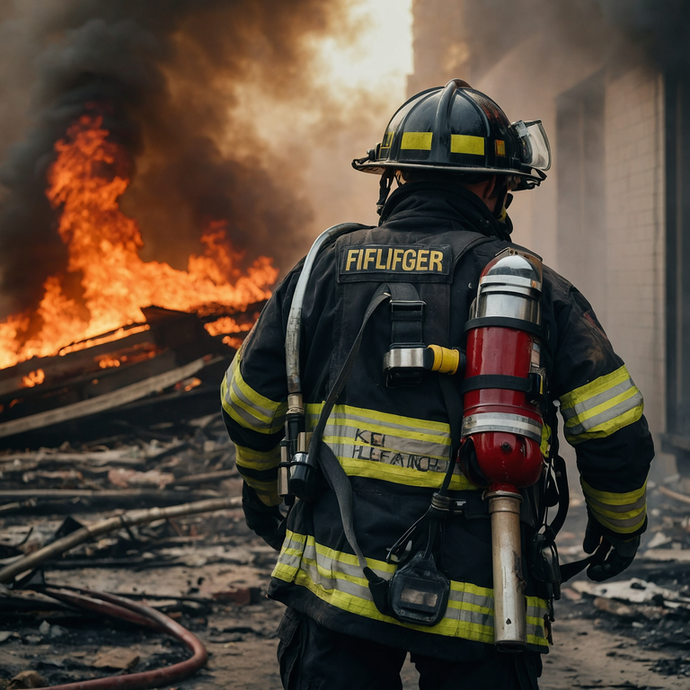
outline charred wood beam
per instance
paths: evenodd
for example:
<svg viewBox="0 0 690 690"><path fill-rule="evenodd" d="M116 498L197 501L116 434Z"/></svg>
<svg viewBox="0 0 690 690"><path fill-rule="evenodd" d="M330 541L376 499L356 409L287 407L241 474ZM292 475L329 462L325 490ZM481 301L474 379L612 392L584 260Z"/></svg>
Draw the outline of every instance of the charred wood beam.
<svg viewBox="0 0 690 690"><path fill-rule="evenodd" d="M36 489L34 490L14 490L0 491L0 515L15 514L63 514L67 513L129 508L133 509L154 506L172 506L184 501L196 501L219 498L218 492L210 490L197 490L193 491L177 490L131 489L94 491L90 490L66 490Z"/></svg>
<svg viewBox="0 0 690 690"><path fill-rule="evenodd" d="M105 411L133 401L155 392L169 387L191 376L205 367L209 362L205 356L181 367L167 371L138 382L101 395L97 397L81 401L55 409L28 416L0 424L0 437L10 436L60 423L69 420Z"/></svg>
<svg viewBox="0 0 690 690"><path fill-rule="evenodd" d="M78 545L101 535L130 526L148 523L161 519L166 519L195 514L211 512L235 507L241 504L241 497L220 498L163 508L154 508L142 511L136 511L112 517L89 526L80 529L24 557L0 570L0 582L7 582L13 579L16 575L32 569L46 560L66 552Z"/></svg>

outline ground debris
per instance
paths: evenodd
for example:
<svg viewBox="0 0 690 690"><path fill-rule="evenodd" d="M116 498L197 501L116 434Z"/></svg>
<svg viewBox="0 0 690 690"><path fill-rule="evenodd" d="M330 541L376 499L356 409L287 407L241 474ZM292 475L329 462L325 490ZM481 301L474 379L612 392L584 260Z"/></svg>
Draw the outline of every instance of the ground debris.
<svg viewBox="0 0 690 690"><path fill-rule="evenodd" d="M140 655L127 648L115 647L102 647L96 655L91 664L93 668L105 670L115 670L127 672L131 671L137 667L140 661Z"/></svg>
<svg viewBox="0 0 690 690"><path fill-rule="evenodd" d="M45 679L37 672L32 670L28 670L19 673L11 679L7 687L7 690L14 690L30 688L37 688L44 687L46 683Z"/></svg>
<svg viewBox="0 0 690 690"><path fill-rule="evenodd" d="M599 598L612 599L638 604L648 602L663 606L667 606L680 612L685 612L690 616L690 598L683 596L678 592L638 578L628 580L599 583L581 580L572 584L573 589L581 593L585 593Z"/></svg>
<svg viewBox="0 0 690 690"><path fill-rule="evenodd" d="M53 586L74 586L129 596L170 616L199 637L210 652L210 663L204 672L184 682L185 690L277 690L281 687L275 655L277 629L284 607L265 596L276 553L247 529L239 506L217 512L158 520L105 534L43 564L46 583ZM1 452L0 461L6 505L26 502L26 506L3 510L0 494L0 569L17 557L39 549L68 533L131 508L151 508L164 495L183 503L189 495L240 496L241 483L220 414L153 427L123 426L119 436L28 453ZM569 690L574 687L686 688L690 641L690 563L660 562L642 557L617 582L568 584L556 605L555 638L564 650L560 662L556 649L545 657L545 673L540 683L542 690ZM187 651L155 632L50 605L37 592L19 591L4 592L0 589L0 689L19 673L34 668L52 685L124 673L159 668L187 658ZM650 522L651 530L641 551L643 556L666 549L678 553L690 547L690 531L686 530L690 509L669 503ZM584 504L574 499L570 518L582 521L577 527L567 526L559 535L559 551L574 559L580 558L586 513ZM8 497L11 491L34 491L32 496ZM403 688L417 687L411 670ZM143 477L150 477L152 485L136 484ZM76 492L88 490L93 494L87 499ZM591 659L602 657L599 668Z"/></svg>

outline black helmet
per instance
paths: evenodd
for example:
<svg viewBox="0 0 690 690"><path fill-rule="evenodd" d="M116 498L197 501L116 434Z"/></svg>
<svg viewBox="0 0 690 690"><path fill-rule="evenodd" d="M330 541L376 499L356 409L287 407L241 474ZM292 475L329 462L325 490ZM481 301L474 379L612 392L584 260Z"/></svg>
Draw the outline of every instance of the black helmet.
<svg viewBox="0 0 690 690"><path fill-rule="evenodd" d="M412 97L394 114L385 131L382 142L365 157L351 162L355 169L370 173L391 175L394 170L418 169L470 174L502 174L520 177L519 189L533 188L546 178L545 171L550 168L551 159L549 143L541 121L517 122L511 124L500 107L490 98L459 79L453 79L445 86L426 90Z"/></svg>

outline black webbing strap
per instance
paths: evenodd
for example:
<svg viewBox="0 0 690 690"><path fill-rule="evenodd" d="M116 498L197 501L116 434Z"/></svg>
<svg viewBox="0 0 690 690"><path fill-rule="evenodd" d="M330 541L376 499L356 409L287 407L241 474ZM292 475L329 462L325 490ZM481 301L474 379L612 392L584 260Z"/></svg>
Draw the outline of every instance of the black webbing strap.
<svg viewBox="0 0 690 690"><path fill-rule="evenodd" d="M561 584L566 582L576 575L583 571L588 566L594 563L603 561L603 559L597 549L597 551L588 557L571 563L561 564L560 566Z"/></svg>
<svg viewBox="0 0 690 690"><path fill-rule="evenodd" d="M556 514L551 523L546 525L544 534L550 543L555 544L556 536L565 523L568 511L570 498L566 462L559 454L558 419L554 416L552 420L551 439L551 455L559 500ZM560 584L564 583L581 572L589 565L603 560L603 556L597 551L588 557L571 563L560 564ZM541 500L545 500L544 495Z"/></svg>
<svg viewBox="0 0 690 690"><path fill-rule="evenodd" d="M328 445L322 443L323 431L335 403L349 377L360 347L366 325L378 306L390 298L390 293L386 284L382 284L377 288L366 310L362 324L343 365L324 404L321 415L312 435L309 449L309 453L314 455L321 466L326 480L336 496L338 503L345 536L355 552L362 567L366 567L366 562L356 540L353 526L352 493L350 482L342 467Z"/></svg>
<svg viewBox="0 0 690 690"><path fill-rule="evenodd" d="M452 465L460 445L462 422L464 410L461 395L459 388L451 378L447 376L439 376L438 379L449 420L451 439L450 460Z"/></svg>
<svg viewBox="0 0 690 690"><path fill-rule="evenodd" d="M420 298L418 292L413 285L406 283L392 283L388 286L391 297L390 305L391 313L391 345L423 347L423 327L425 303Z"/></svg>
<svg viewBox="0 0 690 690"><path fill-rule="evenodd" d="M461 425L463 409L461 398L449 377L441 376L439 382L446 407L449 416L451 440L450 456L447 469L440 490L435 493L431 504L423 516L416 521L395 543L388 551L388 559L389 563L392 555L397 558L399 553L404 549L424 522L428 523L427 545L424 554L424 558L429 558L441 519L445 518L450 509L450 502L443 500L447 495L455 467L456 450L461 439ZM462 512L466 514L466 501L463 501Z"/></svg>
<svg viewBox="0 0 690 690"><path fill-rule="evenodd" d="M311 439L309 453L314 454L328 484L335 494L338 504L344 534L355 554L367 580L377 608L382 612L390 611L387 596L388 582L374 573L369 567L356 538L353 521L353 510L352 489L350 481L331 448L322 442L323 432L333 407L351 372L359 350L366 325L378 306L390 298L389 286L383 283L375 292L366 310L362 324L343 365L326 400L320 417Z"/></svg>
<svg viewBox="0 0 690 690"><path fill-rule="evenodd" d="M356 358L360 348L365 328L369 320L379 305L390 298L389 285L381 284L374 293L365 313L362 324L349 351L345 361L337 376L332 388L325 402L321 415L313 433L310 444L309 453L318 453L324 429L328 418L337 398L340 394L352 370Z"/></svg>
<svg viewBox="0 0 690 690"><path fill-rule="evenodd" d="M459 384L458 389L459 393L463 396L466 392L482 389L504 389L527 393L533 392L534 386L534 382L528 378L498 374L483 374L470 377L465 379Z"/></svg>
<svg viewBox="0 0 690 690"><path fill-rule="evenodd" d="M468 320L464 328L464 332L481 327L499 327L510 328L525 331L537 336L543 340L547 339L548 333L544 327L527 320L509 317L497 316L488 316L484 317L480 317Z"/></svg>

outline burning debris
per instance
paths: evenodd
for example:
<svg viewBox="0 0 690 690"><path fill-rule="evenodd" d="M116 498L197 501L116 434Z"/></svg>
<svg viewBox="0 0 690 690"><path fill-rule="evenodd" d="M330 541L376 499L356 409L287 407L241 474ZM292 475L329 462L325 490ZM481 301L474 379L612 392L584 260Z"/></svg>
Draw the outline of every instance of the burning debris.
<svg viewBox="0 0 690 690"><path fill-rule="evenodd" d="M10 316L0 327L0 437L9 436L110 409L189 379L215 359L225 361L259 312L254 308L247 319L247 306L265 301L278 274L268 257L259 257L244 275L239 267L240 254L229 244L223 222L215 221L201 238L207 248L202 256L191 255L187 271L177 270L162 262L143 262L138 253L143 243L138 224L119 209L119 199L130 182L124 174L126 150L109 140L100 115L82 115L55 146L57 157L49 171L47 195L54 207L60 210L58 230L69 251L68 274L80 275L82 292L75 297L66 295L64 276L50 275L44 283L45 291L37 310ZM197 378L184 386L189 391L202 381ZM224 348L210 338L221 335ZM205 330L193 314L203 317Z"/></svg>
<svg viewBox="0 0 690 690"><path fill-rule="evenodd" d="M164 263L142 261L137 253L143 244L138 224L120 211L119 201L130 180L120 172L126 152L108 138L108 131L102 128L102 116L83 115L68 129L67 137L56 142L57 158L49 170L47 195L53 207L60 210L58 231L69 251L68 273L81 275L82 294L76 298L68 297L60 275L49 276L44 283L45 292L35 313L27 311L9 317L0 327L0 367L5 368L34 357L53 356L76 341L82 342L142 320L142 308L155 303L161 307L207 315L219 311L243 311L247 305L267 298L271 293L266 289L275 282L277 271L268 257L259 257L244 276L238 267L239 254L228 243L222 222L215 221L201 238L206 246L204 256L190 256L187 272L176 270ZM36 373L27 379L32 386L42 382ZM236 328L236 323L226 318L225 327ZM215 321L214 332L219 332L224 322Z"/></svg>

